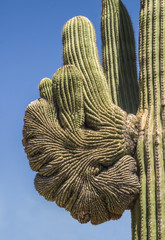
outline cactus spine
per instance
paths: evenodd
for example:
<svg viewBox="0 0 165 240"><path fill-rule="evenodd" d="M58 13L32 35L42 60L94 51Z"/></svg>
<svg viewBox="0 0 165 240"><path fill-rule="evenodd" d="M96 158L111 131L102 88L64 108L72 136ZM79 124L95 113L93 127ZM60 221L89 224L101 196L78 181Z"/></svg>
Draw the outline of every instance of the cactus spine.
<svg viewBox="0 0 165 240"><path fill-rule="evenodd" d="M137 81L135 48L134 35L130 18L126 9L120 0L102 0L102 8L101 29L102 33L103 69L100 64L96 44L96 38L93 26L87 18L79 16L73 18L66 23L63 30L63 54L64 66L56 71L52 79L45 78L41 80L39 87L41 98L33 102L27 107L24 120L23 137L23 143L32 169L37 172L35 180L35 186L38 192L48 200L54 201L60 206L71 212L71 215L82 223L90 222L95 225L109 220L120 218L125 209L131 209L132 215L132 240L165 240L165 108L165 0L141 0L139 46L139 62L140 66L139 87ZM138 104L138 90L140 102ZM137 113L136 116L128 113ZM138 164L138 172L135 165Z"/></svg>

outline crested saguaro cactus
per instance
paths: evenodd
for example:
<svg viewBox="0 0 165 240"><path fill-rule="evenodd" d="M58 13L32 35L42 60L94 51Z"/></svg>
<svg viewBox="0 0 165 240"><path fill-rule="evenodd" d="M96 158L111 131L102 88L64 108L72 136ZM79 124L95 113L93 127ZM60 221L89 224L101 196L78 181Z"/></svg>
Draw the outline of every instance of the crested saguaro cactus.
<svg viewBox="0 0 165 240"><path fill-rule="evenodd" d="M63 56L64 66L57 70L52 79L46 78L42 79L39 85L40 98L28 105L25 115L23 133L23 143L32 170L36 171L35 186L38 192L48 200L56 202L58 206L62 207L71 212L72 216L82 223L90 222L95 225L113 219L120 218L125 209L131 209L132 215L132 236L134 240L165 240L165 108L165 0L141 0L139 47L139 55L140 71L138 88L134 35L130 18L126 9L120 0L102 0L102 16L101 21L103 61L103 69L100 64L96 44L96 38L94 28L90 21L86 18L81 16L73 18L66 23L63 30Z"/></svg>

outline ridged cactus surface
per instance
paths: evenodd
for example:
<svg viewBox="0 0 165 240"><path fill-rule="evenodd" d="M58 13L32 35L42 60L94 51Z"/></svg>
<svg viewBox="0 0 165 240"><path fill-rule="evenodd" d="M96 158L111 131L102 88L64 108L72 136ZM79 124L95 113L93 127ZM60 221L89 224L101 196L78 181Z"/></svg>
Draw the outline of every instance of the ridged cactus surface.
<svg viewBox="0 0 165 240"><path fill-rule="evenodd" d="M107 79L108 85L113 102L118 105L127 112L136 114L138 107L138 98L139 100L138 91L138 86L136 64L136 60L135 45L134 34L131 21L128 13L123 3L119 0L102 0L102 13L101 22L102 44L102 52L103 66L105 74Z"/></svg>
<svg viewBox="0 0 165 240"><path fill-rule="evenodd" d="M137 116L139 120L139 136L137 148L137 157L140 168L140 180L141 188L139 201L137 203L133 212L133 239L140 239L165 240L165 0L146 0L141 2L140 23L139 44L140 84L140 104Z"/></svg>
<svg viewBox="0 0 165 240"><path fill-rule="evenodd" d="M63 30L63 50L64 66L56 71L51 81L47 78L41 80L39 87L41 98L31 103L27 108L24 120L25 122L23 133L24 137L23 142L32 169L38 172L35 179L35 185L38 192L48 200L54 201L60 206L71 212L72 216L77 219L82 223L90 221L94 224L98 224L111 219L116 219L120 218L125 209L130 208L132 203L139 191L139 185L138 178L136 174L136 162L133 156L135 152L137 137L136 117L132 114L128 114L113 103L109 91L107 82L102 68L100 64L96 44L96 38L93 26L87 18L83 17L75 17L66 23Z"/></svg>

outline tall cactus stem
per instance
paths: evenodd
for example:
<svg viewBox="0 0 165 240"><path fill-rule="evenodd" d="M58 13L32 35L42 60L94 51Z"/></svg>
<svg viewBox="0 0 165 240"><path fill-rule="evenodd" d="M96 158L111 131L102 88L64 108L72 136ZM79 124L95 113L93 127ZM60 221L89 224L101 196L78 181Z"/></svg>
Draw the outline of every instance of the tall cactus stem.
<svg viewBox="0 0 165 240"><path fill-rule="evenodd" d="M164 115L164 85L165 84L164 71L165 58L164 45L165 37L163 24L165 11L164 0L156 1L158 0L143 0L141 3L140 19L139 49L140 79L140 107L137 115L139 119L139 137L137 149L137 154L140 170L140 180L141 186L139 206L140 216L140 232L133 231L134 233L134 239L138 239L163 240L165 235L165 211L164 207L165 201L165 167L163 154L164 136ZM132 211L136 212L136 208ZM136 225L134 222L133 227ZM137 218L135 221L139 221Z"/></svg>

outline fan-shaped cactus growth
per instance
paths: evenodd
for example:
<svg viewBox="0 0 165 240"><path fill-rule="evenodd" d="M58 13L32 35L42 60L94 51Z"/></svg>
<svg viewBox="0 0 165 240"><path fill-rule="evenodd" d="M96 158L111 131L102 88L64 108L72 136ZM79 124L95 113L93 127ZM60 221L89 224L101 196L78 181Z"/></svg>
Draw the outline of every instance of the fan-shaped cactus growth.
<svg viewBox="0 0 165 240"><path fill-rule="evenodd" d="M63 207L70 211L73 216L81 222L88 222L90 219L93 224L101 223L110 219L116 219L120 217L125 209L128 208L138 193L139 187L138 179L136 175L136 161L132 156L134 155L137 138L136 118L133 114L128 114L112 103L107 83L101 66L98 57L94 28L88 19L84 17L75 17L66 23L63 31L64 57L64 67L57 70L52 80L44 78L39 85L41 99L37 100L29 105L26 110L24 132L24 146L29 159L31 168L38 173L35 180L35 186L39 193L49 200L54 201L61 207Z"/></svg>
<svg viewBox="0 0 165 240"><path fill-rule="evenodd" d="M109 220L120 218L125 209L132 209L132 235L134 240L165 240L165 211L163 205L165 201L165 179L164 175L165 147L165 68L164 64L165 52L165 19L165 5L164 0L141 0L139 47L140 73L140 105L136 116L132 114L137 112L138 98L138 91L134 36L130 19L126 9L120 0L102 0L102 13L101 24L103 47L103 69L100 64L96 44L96 38L94 28L90 21L84 17L74 17L65 24L63 31L63 54L64 66L57 70L52 79L45 78L41 80L39 87L41 98L33 102L27 107L24 120L23 137L23 143L32 169L37 172L35 180L35 186L38 192L48 200L54 201L60 206L71 212L71 215L82 223L90 222L95 225Z"/></svg>

